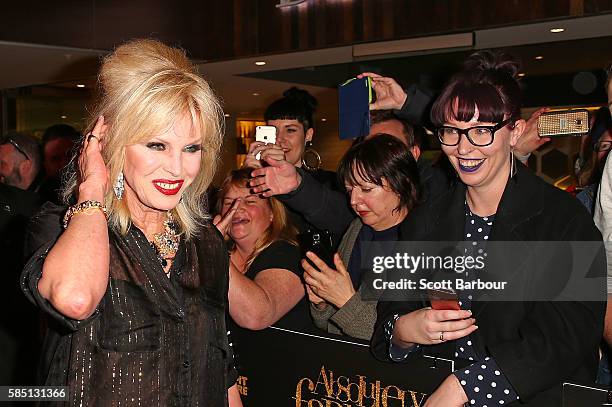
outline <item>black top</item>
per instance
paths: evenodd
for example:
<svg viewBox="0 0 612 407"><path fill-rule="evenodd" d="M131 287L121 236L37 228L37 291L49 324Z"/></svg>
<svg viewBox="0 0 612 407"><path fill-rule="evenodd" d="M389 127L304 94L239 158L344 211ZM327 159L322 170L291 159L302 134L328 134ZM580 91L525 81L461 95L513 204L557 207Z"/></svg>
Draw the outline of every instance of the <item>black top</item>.
<svg viewBox="0 0 612 407"><path fill-rule="evenodd" d="M298 247L286 241L282 240L274 242L257 256L245 274L249 279L254 279L258 273L264 270L275 268L288 270L302 279L303 270L300 265L301 255ZM311 331L312 324L306 296L303 297L297 305L281 318L274 326L303 332L307 332Z"/></svg>
<svg viewBox="0 0 612 407"><path fill-rule="evenodd" d="M561 404L561 383L566 382L594 382L597 367L599 342L602 336L606 290L605 281L606 269L605 254L602 246L593 262L583 265L589 276L601 277L599 292L593 292L593 301L495 301L474 301L471 307L479 328L471 335L474 350L479 359L490 357L495 360L524 404L531 406L557 406ZM507 182L488 241L523 242L527 250L529 242L555 242L554 262L544 262L538 269L523 269L520 256L505 256L505 269L529 276L537 285L560 293L571 281L570 276L574 269L569 242L591 241L600 242L602 237L590 217L578 201L565 192L545 183L528 169L519 164L517 174ZM427 205L417 208L400 226L400 236L402 240L431 241L464 241L466 186L458 181L456 186ZM381 301L378 305L378 317L372 341L372 350L377 357L388 359L389 344L384 332L385 325L396 313L401 315L429 305L428 301L394 302ZM453 359L455 349L454 340L426 347L427 353Z"/></svg>
<svg viewBox="0 0 612 407"><path fill-rule="evenodd" d="M201 228L197 237L188 242L182 242L171 269L171 278L167 278L153 248L139 229L132 226L125 237L109 229L110 251L110 275L107 290L93 315L83 321L72 320L59 313L40 294L37 287L45 257L60 233L59 220L63 208L47 204L33 220L29 232L30 246L39 247L24 270L21 283L25 295L46 314L49 320L49 331L45 339L40 375L44 385L64 385L69 387L70 405L114 405L120 402L128 406L226 406L227 388L234 384L235 380L227 338L224 316L227 308L228 258L221 236L209 222Z"/></svg>

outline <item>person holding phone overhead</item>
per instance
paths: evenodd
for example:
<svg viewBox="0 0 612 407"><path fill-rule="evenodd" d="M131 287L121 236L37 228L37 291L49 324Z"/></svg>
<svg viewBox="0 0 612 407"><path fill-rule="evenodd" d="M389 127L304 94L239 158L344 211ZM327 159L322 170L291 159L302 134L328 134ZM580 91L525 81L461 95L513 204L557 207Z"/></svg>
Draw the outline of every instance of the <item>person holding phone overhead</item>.
<svg viewBox="0 0 612 407"><path fill-rule="evenodd" d="M512 152L525 129L525 121L520 118L520 89L516 79L518 64L508 55L483 50L467 58L463 69L450 80L432 107L431 120L437 127L436 134L458 177L454 187L427 204L416 208L400 227L400 239L410 241L472 241L476 248L483 248L486 242L514 241L522 242L555 241L553 259L567 259L569 241L601 241L601 236L586 212L574 198L546 183L514 160ZM534 406L559 406L561 402L561 386L564 381L594 382L598 357L597 349L602 332L605 303L605 284L602 279L601 292L592 293L593 301L487 301L459 291L461 310L432 310L428 301L379 301L377 321L372 341L373 354L384 360L404 361L422 353L442 357L463 359L468 366L454 372L432 393L425 407L492 406L515 404ZM504 259L510 269L547 287L566 282L573 270L571 261L545 263L525 271L519 255L508 253ZM602 248L587 270L594 275L605 275L605 261Z"/></svg>
<svg viewBox="0 0 612 407"><path fill-rule="evenodd" d="M373 292L366 292L371 285L371 276L362 264L371 264L367 242L386 241L397 241L399 224L404 221L419 201L420 195L418 170L415 160L406 145L393 136L380 135L353 146L342 159L338 171L339 177L343 180L350 199L350 204L357 217L349 226L340 243L338 253L334 257L334 265L328 265L313 252L307 252L307 259L302 260L307 293L311 303L311 314L316 326L328 332L346 335L366 340L371 338L376 318L376 299Z"/></svg>
<svg viewBox="0 0 612 407"><path fill-rule="evenodd" d="M228 306L228 257L222 239L202 208L202 199L214 173L222 138L222 110L214 93L182 51L153 40L135 40L120 46L103 61L99 75L100 92L81 149L73 160L75 166L64 191L68 209L49 204L32 220L29 231L29 246L38 248L23 271L21 285L24 292L49 318L49 329L45 340L40 374L46 386L67 386L69 402L56 405L139 406L241 406L225 324L225 313Z"/></svg>
<svg viewBox="0 0 612 407"><path fill-rule="evenodd" d="M258 169L269 164L274 161L285 161L293 167L298 168L313 178L317 183L330 188L335 191L341 190L334 172L320 169L320 157L316 151L312 149L312 141L315 134L314 121L314 115L318 102L310 93L305 90L293 87L283 92L283 97L270 104L264 113L266 125L276 127L276 144L268 144L256 141L251 144L243 166ZM316 228L299 213L288 207L292 221L300 232ZM318 163L308 164L307 155L312 155ZM285 198L279 195L278 199L282 202Z"/></svg>

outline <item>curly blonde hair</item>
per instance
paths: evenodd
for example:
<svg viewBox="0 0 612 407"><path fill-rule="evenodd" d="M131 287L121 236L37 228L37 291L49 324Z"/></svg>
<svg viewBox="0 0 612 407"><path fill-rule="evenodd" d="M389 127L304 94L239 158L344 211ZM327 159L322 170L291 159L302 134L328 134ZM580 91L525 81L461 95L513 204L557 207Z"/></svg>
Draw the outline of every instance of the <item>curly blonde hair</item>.
<svg viewBox="0 0 612 407"><path fill-rule="evenodd" d="M170 47L154 40L140 39L125 43L104 59L98 78L98 97L89 119L88 132L92 130L99 117L103 115L108 128L103 139L102 155L108 170L111 184L116 180L124 165L126 146L149 140L152 135L162 133L171 127L176 120L186 113L190 116L193 126L200 130L202 147L201 154L202 162L200 172L184 193L180 202L172 212L186 238L193 237L202 220L208 217L203 202L203 197L212 180L217 167L219 151L222 143L224 127L224 118L220 104L209 85L198 73L196 68L188 59L183 50ZM125 200L118 200L110 187L103 200L109 212L109 224L125 235L131 223L130 213ZM80 181L75 172L67 183L64 192L64 198L67 202L77 192Z"/></svg>

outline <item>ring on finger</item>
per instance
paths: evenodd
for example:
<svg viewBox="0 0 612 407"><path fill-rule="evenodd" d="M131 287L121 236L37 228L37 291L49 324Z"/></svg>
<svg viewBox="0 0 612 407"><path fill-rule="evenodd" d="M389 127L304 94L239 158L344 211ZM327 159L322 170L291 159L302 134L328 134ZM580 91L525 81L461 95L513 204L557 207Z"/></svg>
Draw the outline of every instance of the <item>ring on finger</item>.
<svg viewBox="0 0 612 407"><path fill-rule="evenodd" d="M443 342L445 341L444 336L444 331L441 331L439 339L442 343Z"/></svg>

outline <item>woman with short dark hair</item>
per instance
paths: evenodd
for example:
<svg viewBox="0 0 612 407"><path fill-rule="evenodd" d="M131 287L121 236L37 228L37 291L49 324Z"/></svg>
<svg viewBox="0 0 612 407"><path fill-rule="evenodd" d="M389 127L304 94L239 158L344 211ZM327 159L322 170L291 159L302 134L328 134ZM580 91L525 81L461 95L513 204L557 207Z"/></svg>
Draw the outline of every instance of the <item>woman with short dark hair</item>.
<svg viewBox="0 0 612 407"><path fill-rule="evenodd" d="M370 280L362 265L368 256L367 243L379 241L396 241L398 237L398 228L417 204L420 196L418 171L416 162L407 146L395 137L388 135L380 135L353 146L343 157L339 166L338 175L348 192L352 209L358 216L349 226L340 243L338 253L334 257L335 269L327 265L312 252L306 253L312 264L303 259L302 264L305 271L304 278L311 303L311 312L316 326L329 332L342 334L366 340L370 340L376 318L376 306L377 298L373 298L371 290L366 294Z"/></svg>

